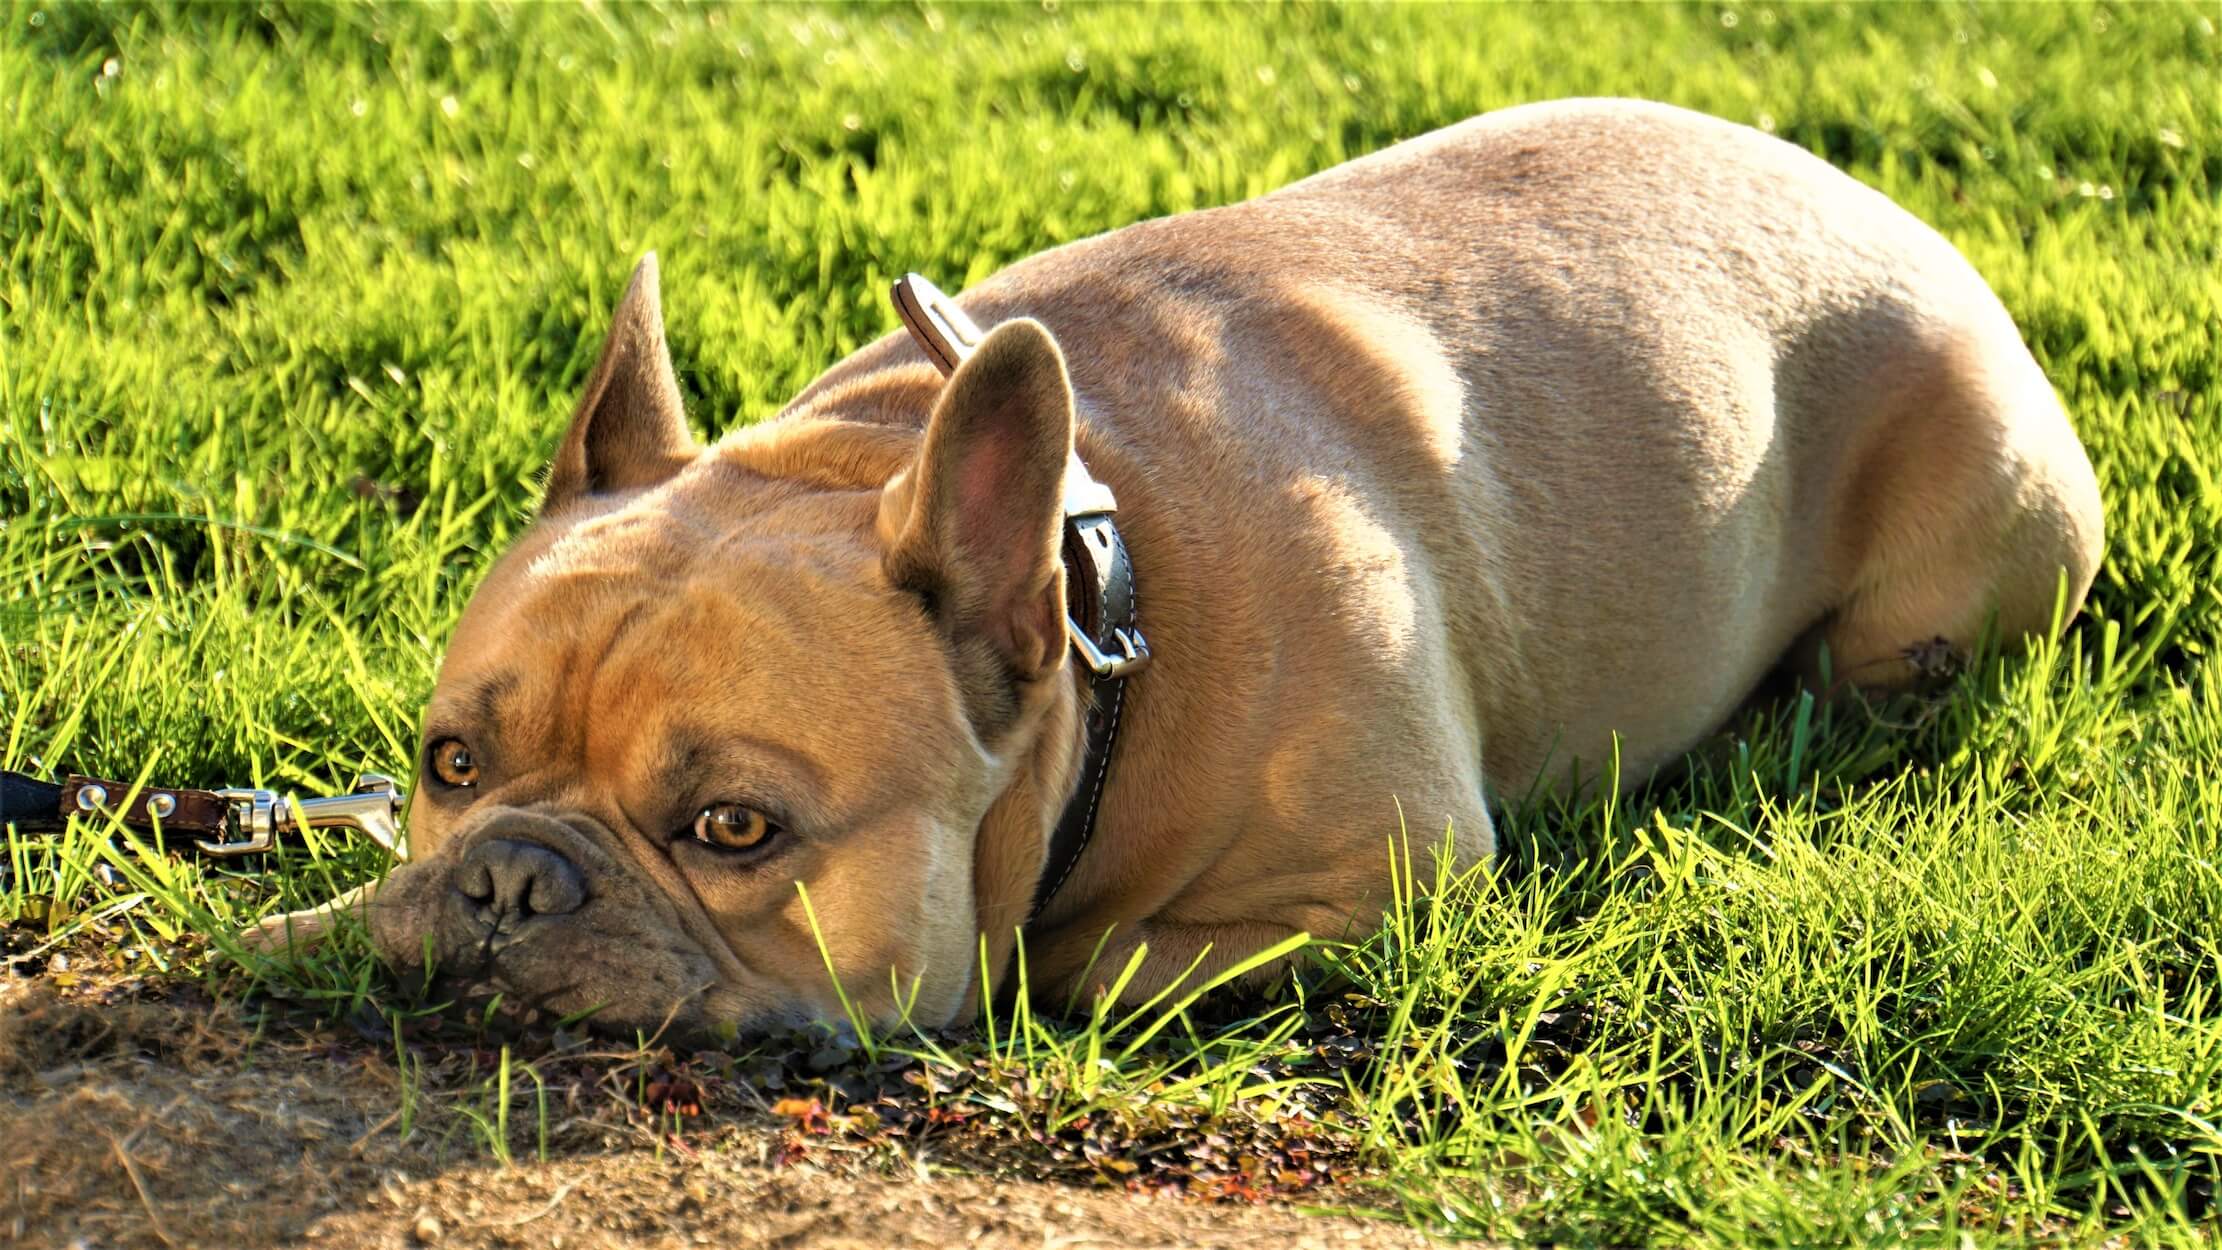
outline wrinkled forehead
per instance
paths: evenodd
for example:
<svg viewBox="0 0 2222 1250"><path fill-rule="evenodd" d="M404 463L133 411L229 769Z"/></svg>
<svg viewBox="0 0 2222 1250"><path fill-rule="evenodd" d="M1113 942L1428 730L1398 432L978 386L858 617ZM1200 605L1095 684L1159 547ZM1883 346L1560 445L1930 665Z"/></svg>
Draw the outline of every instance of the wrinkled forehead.
<svg viewBox="0 0 2222 1250"><path fill-rule="evenodd" d="M955 684L919 607L884 581L869 535L874 499L861 494L852 500L802 495L753 507L737 518L707 514L682 499L589 516L534 530L507 554L478 590L456 630L428 718L460 719L497 729L508 747L597 772L635 773L650 759L755 752L782 756L842 807L870 803L875 791L949 769L967 737Z"/></svg>

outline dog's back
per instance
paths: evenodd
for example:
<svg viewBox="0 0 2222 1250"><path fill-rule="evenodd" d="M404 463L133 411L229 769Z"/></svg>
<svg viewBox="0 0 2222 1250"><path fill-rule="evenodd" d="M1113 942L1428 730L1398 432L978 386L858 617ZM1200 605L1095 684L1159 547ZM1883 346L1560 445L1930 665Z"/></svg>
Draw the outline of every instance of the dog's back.
<svg viewBox="0 0 2222 1250"><path fill-rule="evenodd" d="M1989 288L1943 238L1885 198L1802 150L1741 126L1660 104L1579 99L1494 112L1335 168L1248 203L1144 223L1016 264L967 295L985 321L1023 313L1044 319L1064 344L1100 455L1134 457L1166 488L1154 508L1212 498L1223 510L1192 520L1230 548L1209 573L1277 597L1299 586L1325 596L1320 625L1363 650L1448 638L1446 655L1416 670L1470 691L1491 782L1524 788L1547 758L1607 760L1617 732L1627 775L1639 776L1720 722L1783 654L1831 645L1833 672L1884 686L1903 679L1898 652L1937 636L1965 645L1995 603L2009 632L2043 628L2063 565L2077 602L2093 571L2100 530L2095 482L2051 391ZM2042 523L1999 531L2034 504Z"/></svg>
<svg viewBox="0 0 2222 1250"><path fill-rule="evenodd" d="M1945 240L1886 199L1805 152L1749 129L1670 107L1626 101L1566 101L1487 114L1238 205L1139 224L1013 264L960 297L981 324L1031 315L1058 336L1079 402L1081 454L1118 492L1158 667L1130 699L1120 772L1150 778L1147 792L1112 789L1102 818L1142 846L1180 846L1191 864L1121 904L1127 914L1187 915L1190 900L1247 898L1256 863L1319 863L1274 887L1326 899L1348 891L1346 858L1374 853L1314 827L1325 812L1360 836L1391 795L1413 829L1455 828L1464 856L1494 845L1483 792L1521 794L1573 766L1636 782L1720 724L1781 661L1806 677L1890 687L1918 678L1937 648L1966 649L1993 618L2007 639L2047 629L2063 570L2072 613L2095 572L2102 528L2095 480L2056 400L1993 294ZM915 347L893 335L830 370L789 411L852 415L874 387L931 387ZM1127 871L1107 862L1080 869L1079 892L1107 889Z"/></svg>

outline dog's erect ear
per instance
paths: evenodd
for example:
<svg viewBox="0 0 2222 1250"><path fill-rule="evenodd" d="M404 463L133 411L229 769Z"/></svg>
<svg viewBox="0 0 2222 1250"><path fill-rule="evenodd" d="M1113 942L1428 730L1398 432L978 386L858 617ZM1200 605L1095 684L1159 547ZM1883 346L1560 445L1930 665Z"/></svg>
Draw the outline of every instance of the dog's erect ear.
<svg viewBox="0 0 2222 1250"><path fill-rule="evenodd" d="M887 545L884 566L892 583L922 596L939 625L958 643L959 657L993 660L1001 674L965 674L966 693L977 718L993 722L998 700L972 678L998 675L1025 681L1043 676L1062 660L1064 593L1060 542L1064 472L1073 442L1073 399L1062 354L1046 328L1031 319L998 324L951 377L932 411L918 459L889 483L881 500L879 529Z"/></svg>
<svg viewBox="0 0 2222 1250"><path fill-rule="evenodd" d="M550 512L581 496L638 489L670 478L699 450L685 424L682 403L663 330L656 256L651 252L641 260L616 310L601 354L550 468L542 509Z"/></svg>

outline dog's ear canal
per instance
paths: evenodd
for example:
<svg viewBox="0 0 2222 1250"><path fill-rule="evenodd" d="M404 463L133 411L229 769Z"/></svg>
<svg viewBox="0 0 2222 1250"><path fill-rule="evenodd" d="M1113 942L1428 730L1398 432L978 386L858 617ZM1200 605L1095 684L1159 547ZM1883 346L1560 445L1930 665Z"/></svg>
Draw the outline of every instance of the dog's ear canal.
<svg viewBox="0 0 2222 1250"><path fill-rule="evenodd" d="M652 251L640 261L616 310L598 361L551 464L542 509L551 512L580 497L638 489L665 481L693 458L699 448L685 425L682 402L663 329L656 257Z"/></svg>
<svg viewBox="0 0 2222 1250"><path fill-rule="evenodd" d="M1046 328L1031 319L998 324L951 377L933 408L917 460L892 480L883 494L879 526L887 546L884 566L892 583L918 595L956 646L961 668L1000 670L962 674L977 719L990 722L1015 707L1011 682L1037 679L1055 669L1063 653L1064 573L1060 552L1064 474L1073 443L1073 397L1061 352Z"/></svg>

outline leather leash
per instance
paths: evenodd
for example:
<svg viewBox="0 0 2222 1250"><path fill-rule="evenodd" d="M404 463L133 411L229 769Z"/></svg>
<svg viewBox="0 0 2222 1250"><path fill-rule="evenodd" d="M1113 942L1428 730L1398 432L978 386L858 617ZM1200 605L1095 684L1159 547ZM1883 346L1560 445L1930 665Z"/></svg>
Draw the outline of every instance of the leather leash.
<svg viewBox="0 0 2222 1250"><path fill-rule="evenodd" d="M392 779L379 774L363 774L350 794L296 799L267 789L229 788L214 790L143 786L70 774L57 784L28 774L0 770L0 828L11 824L24 833L58 832L76 818L111 818L134 830L184 836L182 845L210 857L225 858L273 850L278 834L305 828L354 828L400 859L408 858L398 825L405 795Z"/></svg>
<svg viewBox="0 0 2222 1250"><path fill-rule="evenodd" d="M1117 504L1112 491L1090 474L1075 450L1068 460L1064 486L1063 556L1067 573L1066 634L1076 656L1089 672L1090 705L1085 714L1086 746L1080 786L1068 801L1051 836L1049 853L1026 921L1033 922L1065 882L1092 840L1098 807L1121 718L1126 681L1149 665L1151 652L1138 624L1138 606L1132 562L1113 519ZM949 375L985 338L984 332L943 292L914 272L893 285L893 304L906 329L943 375Z"/></svg>

